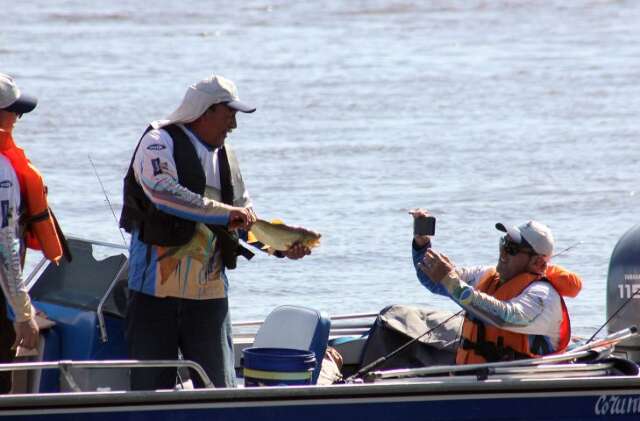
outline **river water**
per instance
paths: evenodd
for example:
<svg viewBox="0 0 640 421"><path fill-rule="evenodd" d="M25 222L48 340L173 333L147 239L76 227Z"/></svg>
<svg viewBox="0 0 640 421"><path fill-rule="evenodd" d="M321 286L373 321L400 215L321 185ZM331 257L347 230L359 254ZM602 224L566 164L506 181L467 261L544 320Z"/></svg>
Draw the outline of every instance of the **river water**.
<svg viewBox="0 0 640 421"><path fill-rule="evenodd" d="M188 85L215 72L236 81L242 99L257 104L257 113L238 116L239 128L230 135L259 215L314 229L323 234L322 245L303 261L287 261L260 255L230 274L233 320L261 318L279 304L309 305L333 314L378 311L386 305L400 303L455 308L448 300L432 295L418 284L410 260L411 219L407 210L425 206L439 218L434 244L460 265L496 264L499 233L493 227L497 220L517 224L535 218L551 226L559 249L583 242L555 261L582 274L585 286L578 298L568 300L575 334L590 335L605 319L607 263L618 238L638 221L638 193L640 82L640 2L634 0L516 1L253 1L131 1L37 0L20 2L0 0L0 71L14 75L22 88L40 98L38 109L18 122L15 137L47 178L51 202L66 233L118 243L123 241L90 163L90 154L117 214L121 205L121 181L138 138L149 121L165 116L176 107Z"/></svg>

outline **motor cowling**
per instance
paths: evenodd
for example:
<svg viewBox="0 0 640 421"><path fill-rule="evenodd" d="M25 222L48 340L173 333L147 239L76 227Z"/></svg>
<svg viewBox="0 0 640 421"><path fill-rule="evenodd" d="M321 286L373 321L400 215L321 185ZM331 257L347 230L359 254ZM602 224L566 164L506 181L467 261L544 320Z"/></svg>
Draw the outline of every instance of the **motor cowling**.
<svg viewBox="0 0 640 421"><path fill-rule="evenodd" d="M607 281L607 319L612 316L622 307L618 314L608 323L608 331L612 333L631 326L640 327L640 225L636 225L625 233L620 239L614 249L610 260ZM632 357L635 361L640 359L640 337L636 336L620 344L616 349L634 354Z"/></svg>

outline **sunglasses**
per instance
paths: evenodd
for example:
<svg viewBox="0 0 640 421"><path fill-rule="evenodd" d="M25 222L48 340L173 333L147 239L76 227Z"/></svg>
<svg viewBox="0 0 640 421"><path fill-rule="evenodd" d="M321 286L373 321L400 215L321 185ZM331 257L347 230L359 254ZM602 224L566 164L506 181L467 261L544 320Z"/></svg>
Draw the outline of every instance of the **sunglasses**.
<svg viewBox="0 0 640 421"><path fill-rule="evenodd" d="M515 256L520 253L525 253L532 257L537 255L533 249L522 244L517 243L512 240L506 236L505 236L500 239L500 248L504 250L508 255Z"/></svg>

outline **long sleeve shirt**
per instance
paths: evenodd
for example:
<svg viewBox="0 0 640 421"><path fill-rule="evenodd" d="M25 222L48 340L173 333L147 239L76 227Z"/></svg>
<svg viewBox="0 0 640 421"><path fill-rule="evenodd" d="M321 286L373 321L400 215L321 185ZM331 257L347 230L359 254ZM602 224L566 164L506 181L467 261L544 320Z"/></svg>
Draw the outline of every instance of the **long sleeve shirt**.
<svg viewBox="0 0 640 421"><path fill-rule="evenodd" d="M18 322L31 319L34 313L22 274L20 254L21 243L19 233L20 187L16 174L7 158L0 154L0 207L1 211L0 232L0 284L2 291L13 311Z"/></svg>

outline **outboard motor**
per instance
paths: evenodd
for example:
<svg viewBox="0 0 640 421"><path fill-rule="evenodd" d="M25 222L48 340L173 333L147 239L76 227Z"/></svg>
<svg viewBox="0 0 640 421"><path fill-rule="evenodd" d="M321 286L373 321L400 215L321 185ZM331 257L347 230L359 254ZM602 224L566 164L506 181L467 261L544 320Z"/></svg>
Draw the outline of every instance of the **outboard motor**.
<svg viewBox="0 0 640 421"><path fill-rule="evenodd" d="M607 284L607 319L622 307L623 307L614 319L608 324L608 331L611 333L634 325L640 328L640 225L636 225L624 234L615 246L610 260ZM615 349L616 353L625 353L627 358L636 362L640 361L640 337L636 336L617 345Z"/></svg>

